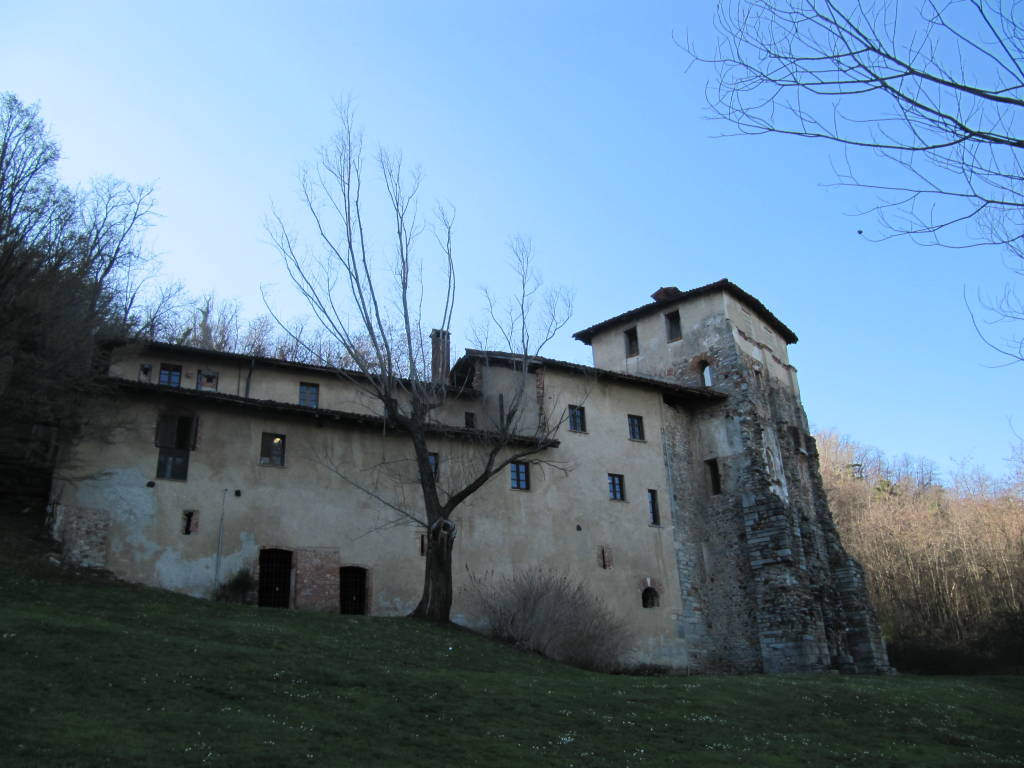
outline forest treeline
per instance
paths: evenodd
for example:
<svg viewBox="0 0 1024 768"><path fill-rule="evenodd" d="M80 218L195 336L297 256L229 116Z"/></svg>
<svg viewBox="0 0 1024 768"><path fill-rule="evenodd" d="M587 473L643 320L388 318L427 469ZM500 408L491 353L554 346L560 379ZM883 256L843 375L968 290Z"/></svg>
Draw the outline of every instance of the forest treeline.
<svg viewBox="0 0 1024 768"><path fill-rule="evenodd" d="M893 664L902 671L970 673L1024 671L1024 446L1018 446L1004 478L994 478L979 469L963 466L941 484L935 464L925 459L888 459L883 453L830 431L816 435L823 479L832 513L846 549L864 565L872 599L886 636Z"/></svg>

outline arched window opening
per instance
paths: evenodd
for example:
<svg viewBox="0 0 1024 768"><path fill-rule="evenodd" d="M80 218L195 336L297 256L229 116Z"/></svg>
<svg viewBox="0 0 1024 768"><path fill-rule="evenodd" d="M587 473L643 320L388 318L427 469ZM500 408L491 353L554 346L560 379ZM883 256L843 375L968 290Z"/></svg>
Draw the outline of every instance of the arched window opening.
<svg viewBox="0 0 1024 768"><path fill-rule="evenodd" d="M700 367L701 373L701 377L704 387L710 387L713 383L713 375L712 366L706 362L702 362Z"/></svg>
<svg viewBox="0 0 1024 768"><path fill-rule="evenodd" d="M642 593L642 607L647 608L651 608L658 607L660 602L660 598L657 590L652 587L646 587Z"/></svg>

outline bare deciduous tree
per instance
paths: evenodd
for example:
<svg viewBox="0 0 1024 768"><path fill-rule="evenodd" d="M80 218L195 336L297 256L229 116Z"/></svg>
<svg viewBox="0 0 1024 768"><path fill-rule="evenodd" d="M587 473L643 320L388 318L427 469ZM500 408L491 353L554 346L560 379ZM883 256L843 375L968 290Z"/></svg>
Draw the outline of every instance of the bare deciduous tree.
<svg viewBox="0 0 1024 768"><path fill-rule="evenodd" d="M717 75L706 93L714 116L732 123L743 134L776 133L837 143L845 149L838 183L868 188L880 195L876 209L889 235L907 235L919 242L957 247L994 243L1008 248L1015 273L1024 278L1024 35L1018 4L1009 0L923 0L886 2L855 0L721 0L717 10L718 47L709 55L687 46L694 59L714 65ZM852 169L853 156L859 149L877 154L886 161L886 178L864 178ZM1024 315L1022 299L1010 288L990 305L1003 319L1020 320ZM1017 360L1024 359L1024 338L996 346Z"/></svg>
<svg viewBox="0 0 1024 768"><path fill-rule="evenodd" d="M437 312L432 326L447 340L455 301L454 213L439 205L432 228L440 267L430 270L428 279L440 275L440 289L425 286L425 271L416 248L425 228L417 209L420 173L407 171L400 156L380 148L375 157L390 223L392 258L382 259L367 231L370 217L364 197L364 161L362 136L355 126L350 108L339 106L340 130L320 151L316 163L300 174L302 204L313 233L312 247L301 241L275 209L266 226L291 279L326 332L340 345L354 370L338 372L360 386L377 401L387 430L407 437L415 460L419 489L419 505L386 500L350 474L342 477L379 500L403 517L427 529L423 592L412 616L447 623L452 601L452 546L458 530L452 516L457 508L511 463L530 457L549 446L558 421L539 419L533 425L524 415L529 361L569 319L572 301L565 291L543 295L532 266L529 244L520 239L513 244L520 294L499 312L497 301L490 302L494 327L515 356L520 385L508 397L501 419L462 442L468 453L461 457L457 483L441 486L433 469L429 441L444 426L437 415L453 392L444 360L441 377L432 369L422 312Z"/></svg>

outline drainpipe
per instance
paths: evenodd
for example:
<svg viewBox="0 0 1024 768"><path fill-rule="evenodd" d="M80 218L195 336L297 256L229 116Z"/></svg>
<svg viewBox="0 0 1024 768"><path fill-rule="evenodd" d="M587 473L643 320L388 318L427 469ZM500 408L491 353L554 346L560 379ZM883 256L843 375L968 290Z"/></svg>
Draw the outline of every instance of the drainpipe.
<svg viewBox="0 0 1024 768"><path fill-rule="evenodd" d="M225 508L228 489L223 489L221 511L219 523L216 555L215 564L215 569L214 588L216 589L220 583L219 577L221 564L224 526Z"/></svg>
<svg viewBox="0 0 1024 768"><path fill-rule="evenodd" d="M246 380L244 397L249 399L250 393L251 380L253 375L255 363L255 356L250 359L250 364L249 369Z"/></svg>

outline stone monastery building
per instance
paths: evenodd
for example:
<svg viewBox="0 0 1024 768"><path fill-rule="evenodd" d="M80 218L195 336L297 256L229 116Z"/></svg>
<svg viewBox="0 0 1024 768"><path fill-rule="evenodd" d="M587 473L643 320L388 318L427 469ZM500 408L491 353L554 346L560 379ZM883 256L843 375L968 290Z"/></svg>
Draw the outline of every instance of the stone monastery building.
<svg viewBox="0 0 1024 768"><path fill-rule="evenodd" d="M653 301L574 334L593 349L593 368L539 357L529 360L525 421L553 418L559 426L551 446L493 478L455 511L459 531L453 551L456 620L473 625L471 582L532 568L560 571L584 583L634 626L638 642L631 660L699 671L881 671L888 668L886 651L867 596L861 568L843 549L830 514L787 346L798 337L757 300L726 279L694 289L660 288ZM52 492L51 525L69 560L110 570L119 577L203 597L244 568L257 578L260 605L378 615L407 615L417 603L423 584L424 530L395 516L393 505L420 508L418 476L407 437L386 432L378 403L355 380L318 366L155 343L113 350L109 366L118 394L99 406L94 424L110 424L63 450ZM433 335L453 392L437 415L436 440L429 441L438 482L454 481L479 449L479 433L502 417L509 390L522 375L521 357L470 349L448 373L446 338Z"/></svg>

